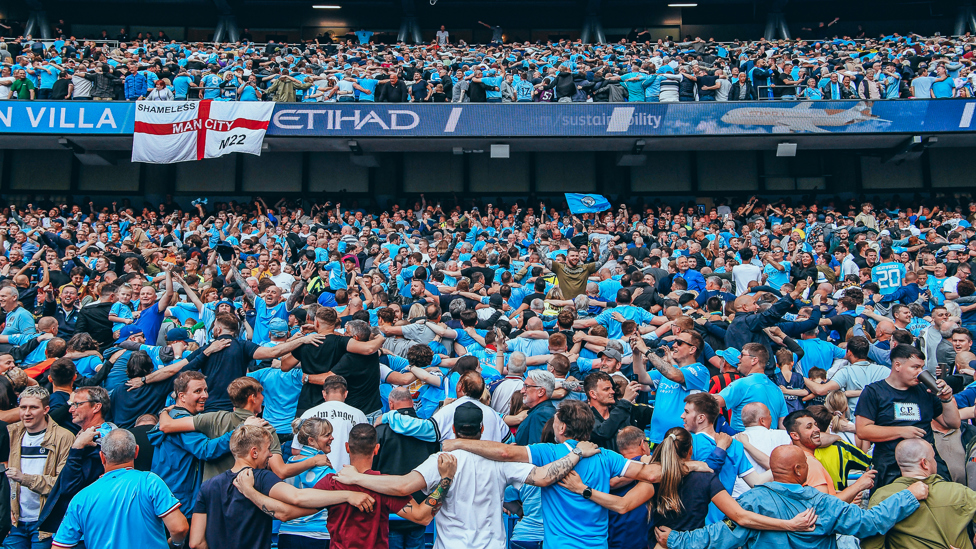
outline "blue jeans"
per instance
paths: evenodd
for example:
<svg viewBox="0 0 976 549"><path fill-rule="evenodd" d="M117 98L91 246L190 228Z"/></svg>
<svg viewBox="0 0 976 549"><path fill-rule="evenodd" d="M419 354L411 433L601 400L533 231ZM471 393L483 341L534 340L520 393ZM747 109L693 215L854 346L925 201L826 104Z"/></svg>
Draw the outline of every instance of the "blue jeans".
<svg viewBox="0 0 976 549"><path fill-rule="evenodd" d="M278 549L329 549L331 540L327 539L318 539L291 534L279 534L277 545Z"/></svg>
<svg viewBox="0 0 976 549"><path fill-rule="evenodd" d="M18 525L14 525L10 532L4 540L3 545L3 549L49 549L52 545L53 538L49 538L43 541L39 541L38 536L38 522L27 522L21 521Z"/></svg>
<svg viewBox="0 0 976 549"><path fill-rule="evenodd" d="M421 527L404 530L389 531L389 549L425 549L425 537L426 527Z"/></svg>

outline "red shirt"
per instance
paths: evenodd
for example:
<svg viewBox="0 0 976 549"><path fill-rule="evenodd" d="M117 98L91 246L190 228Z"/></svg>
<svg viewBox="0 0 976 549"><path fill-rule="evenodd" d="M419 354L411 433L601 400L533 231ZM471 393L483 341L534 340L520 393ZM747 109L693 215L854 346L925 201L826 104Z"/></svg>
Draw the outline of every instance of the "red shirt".
<svg viewBox="0 0 976 549"><path fill-rule="evenodd" d="M335 481L335 474L329 474L315 485L315 489L330 490L346 490L366 493L375 499L376 503L372 513L365 513L348 504L341 504L329 507L327 523L331 539L331 549L388 549L389 514L396 514L412 499L410 496L398 497L383 495L358 486L348 486ZM380 475L378 471L368 470L363 474Z"/></svg>

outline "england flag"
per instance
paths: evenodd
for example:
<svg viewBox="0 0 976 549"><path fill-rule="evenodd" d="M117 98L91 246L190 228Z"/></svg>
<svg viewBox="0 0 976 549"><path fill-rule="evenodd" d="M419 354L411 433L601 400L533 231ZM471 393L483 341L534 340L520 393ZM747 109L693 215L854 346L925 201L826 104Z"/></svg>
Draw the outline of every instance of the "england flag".
<svg viewBox="0 0 976 549"><path fill-rule="evenodd" d="M274 107L274 102L235 102L204 100L180 102L153 102L141 101L137 103L134 128L132 162L140 162L164 164L213 158L236 152L260 155L264 138Z"/></svg>

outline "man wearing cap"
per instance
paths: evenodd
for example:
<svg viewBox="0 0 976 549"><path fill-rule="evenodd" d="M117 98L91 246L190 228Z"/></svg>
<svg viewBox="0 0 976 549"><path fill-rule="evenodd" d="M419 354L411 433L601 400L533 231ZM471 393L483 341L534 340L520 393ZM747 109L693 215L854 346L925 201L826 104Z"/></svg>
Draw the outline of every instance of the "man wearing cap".
<svg viewBox="0 0 976 549"><path fill-rule="evenodd" d="M105 388L110 391L123 384L129 379L127 371L127 363L133 352L145 344L145 336L141 328L134 326L124 326L120 331L120 336L113 346L104 352L111 369L105 381ZM125 343L125 348L121 345Z"/></svg>
<svg viewBox="0 0 976 549"><path fill-rule="evenodd" d="M449 453L457 459L457 468L442 508L435 518L438 534L435 540L435 549L451 549L461 547L471 549L493 549L507 546L502 506L506 485L518 489L525 485L543 487L554 484L573 469L581 460L597 454L599 450L594 443L580 441L572 452L545 465L535 466L528 463L506 463L485 458L461 449ZM419 491L427 492L437 489L443 480L437 467L443 453L436 453L405 475L365 475L348 466L341 470L335 479L344 484L360 486L377 492L400 496L406 496ZM451 430L458 440L479 441L481 437L485 412L473 402L461 404L455 411Z"/></svg>
<svg viewBox="0 0 976 549"><path fill-rule="evenodd" d="M284 372L280 368L280 362L273 360L261 361L258 370L248 373L247 376L258 380L264 389L265 396L263 418L268 421L275 430L281 442L291 439L292 432L291 423L296 416L296 411L298 399L303 384L303 380L307 377L301 369L297 368ZM269 326L270 341L260 346L265 347L272 347L286 342L289 336L288 322L279 318L275 318L270 321Z"/></svg>
<svg viewBox="0 0 976 549"><path fill-rule="evenodd" d="M143 333L136 326L127 326L122 329L129 334L129 338L123 337L116 343L120 348L134 351L138 350L145 351L151 359L155 370L168 366L189 356L191 352L187 351L188 343L193 340L185 328L173 328L167 331L165 339L168 345L158 346L137 343L127 340L134 335ZM140 331L126 331L127 328L133 328Z"/></svg>
<svg viewBox="0 0 976 549"><path fill-rule="evenodd" d="M738 368L740 361L740 351L733 348L716 351L714 354L723 360L719 373L711 377L709 383L709 394L716 394L733 382L743 376L739 373Z"/></svg>

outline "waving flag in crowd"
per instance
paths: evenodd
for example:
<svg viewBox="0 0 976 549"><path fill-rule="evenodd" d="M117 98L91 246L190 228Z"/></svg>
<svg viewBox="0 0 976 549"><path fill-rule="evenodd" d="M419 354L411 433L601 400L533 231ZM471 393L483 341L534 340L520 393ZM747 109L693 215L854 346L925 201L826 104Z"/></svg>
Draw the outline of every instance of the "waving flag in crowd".
<svg viewBox="0 0 976 549"><path fill-rule="evenodd" d="M570 211L575 214L584 213L597 213L608 210L611 206L608 200L603 195L593 194L564 193Z"/></svg>

